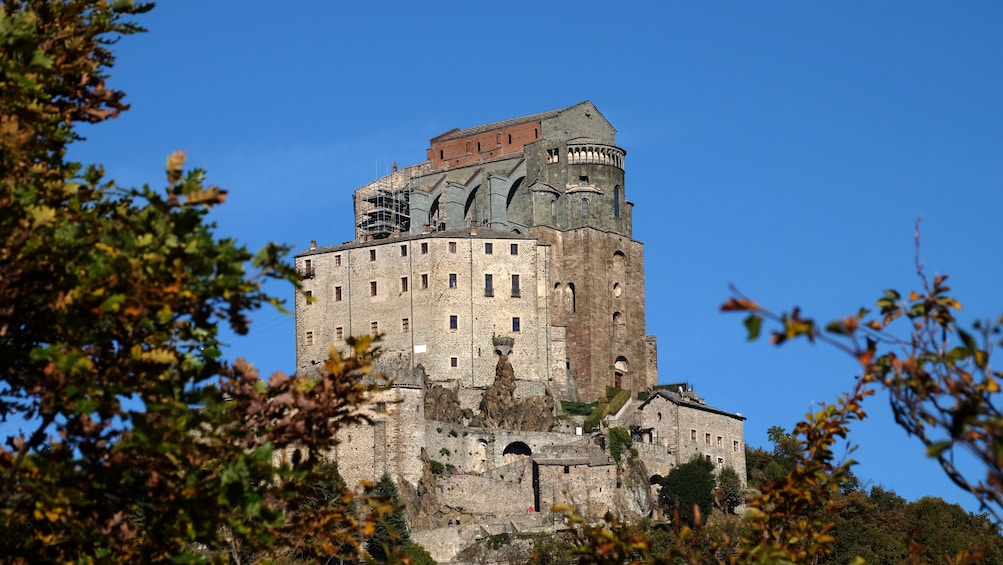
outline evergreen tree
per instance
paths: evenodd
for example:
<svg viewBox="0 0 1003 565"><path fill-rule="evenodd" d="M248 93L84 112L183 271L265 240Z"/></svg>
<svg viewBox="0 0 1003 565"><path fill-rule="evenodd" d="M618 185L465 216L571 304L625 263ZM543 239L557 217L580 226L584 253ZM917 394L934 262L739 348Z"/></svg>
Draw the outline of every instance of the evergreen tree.
<svg viewBox="0 0 1003 565"><path fill-rule="evenodd" d="M680 519L683 523L692 526L704 519L699 520L695 512L695 506L698 510L701 516L706 517L714 506L714 499L713 490L715 486L714 468L711 462L698 454L689 461L674 469L663 478L659 492L659 502L666 508L669 513L678 513Z"/></svg>
<svg viewBox="0 0 1003 565"><path fill-rule="evenodd" d="M393 553L393 547L402 547L410 541L410 537L404 513L404 507L399 498L399 492L396 484L386 472L372 489L370 501L375 510L382 515L376 522L374 533L369 538L366 543L366 548L371 557L380 562L386 562Z"/></svg>
<svg viewBox="0 0 1003 565"><path fill-rule="evenodd" d="M722 505L724 510L729 514L733 514L736 507L740 505L742 501L742 485L740 477L733 467L727 466L722 469L718 474L717 480L718 486L722 492Z"/></svg>

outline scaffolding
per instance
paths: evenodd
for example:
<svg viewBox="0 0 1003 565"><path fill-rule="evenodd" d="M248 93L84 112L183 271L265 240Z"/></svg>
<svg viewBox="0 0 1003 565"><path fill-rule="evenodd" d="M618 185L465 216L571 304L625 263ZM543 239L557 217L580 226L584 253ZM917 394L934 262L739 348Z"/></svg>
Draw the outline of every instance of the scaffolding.
<svg viewBox="0 0 1003 565"><path fill-rule="evenodd" d="M418 166L413 166L398 170L395 164L393 172L357 190L354 196L355 202L357 237L358 241L368 241L387 238L393 235L405 234L410 231L410 195L417 184L416 177Z"/></svg>

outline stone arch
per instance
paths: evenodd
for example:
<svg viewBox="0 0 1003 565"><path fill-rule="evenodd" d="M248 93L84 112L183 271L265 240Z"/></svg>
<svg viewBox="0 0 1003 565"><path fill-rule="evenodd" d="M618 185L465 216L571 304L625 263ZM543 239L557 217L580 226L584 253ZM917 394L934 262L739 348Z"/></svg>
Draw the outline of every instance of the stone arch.
<svg viewBox="0 0 1003 565"><path fill-rule="evenodd" d="M521 186L525 179L525 177L518 177L512 184L508 192L506 199L506 209L510 208L513 199L517 191Z"/></svg>
<svg viewBox="0 0 1003 565"><path fill-rule="evenodd" d="M624 382L628 383L627 389L629 387L629 380L627 379L629 372L629 363L625 356L618 356L614 364L614 387L620 389L624 388Z"/></svg>
<svg viewBox="0 0 1003 565"><path fill-rule="evenodd" d="M627 263L627 259L624 252L620 250L616 250L613 254L613 267L619 272L624 271Z"/></svg>
<svg viewBox="0 0 1003 565"><path fill-rule="evenodd" d="M503 464L509 464L532 456L532 450L527 444L521 441L514 441L506 446L503 452Z"/></svg>
<svg viewBox="0 0 1003 565"><path fill-rule="evenodd" d="M436 226L438 223L440 212L440 201L441 193L438 197L437 195L429 208L427 225Z"/></svg>
<svg viewBox="0 0 1003 565"><path fill-rule="evenodd" d="M469 223L473 223L478 219L474 217L474 209L473 211L477 193L481 185L477 185L469 192L464 207L464 220Z"/></svg>
<svg viewBox="0 0 1003 565"><path fill-rule="evenodd" d="M617 311L613 315L612 319L613 323L613 335L616 340L621 340L624 338L626 326L624 317L621 312Z"/></svg>
<svg viewBox="0 0 1003 565"><path fill-rule="evenodd" d="M567 285L565 288L565 302L566 310L570 313L576 313L576 289L574 283L567 283Z"/></svg>
<svg viewBox="0 0 1003 565"><path fill-rule="evenodd" d="M505 211L506 216L509 222L524 225L532 225L532 220L533 198L525 183L525 177L518 177L511 185L506 196Z"/></svg>
<svg viewBox="0 0 1003 565"><path fill-rule="evenodd" d="M649 485L653 486L660 485L663 478L662 476L658 474L653 474L649 479Z"/></svg>

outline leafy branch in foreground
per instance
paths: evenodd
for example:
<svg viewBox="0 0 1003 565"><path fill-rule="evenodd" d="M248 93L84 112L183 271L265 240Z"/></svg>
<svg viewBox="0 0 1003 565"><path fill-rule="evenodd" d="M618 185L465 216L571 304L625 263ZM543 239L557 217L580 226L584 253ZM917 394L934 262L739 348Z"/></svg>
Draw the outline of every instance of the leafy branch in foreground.
<svg viewBox="0 0 1003 565"><path fill-rule="evenodd" d="M998 408L1002 373L992 369L990 358L994 348L1003 343L999 336L1003 319L976 321L966 330L954 315L962 306L950 293L946 275L927 276L919 256L919 231L917 222L915 264L921 284L920 290L903 294L893 289L886 290L876 301L876 311L861 307L857 313L821 326L812 319L802 317L799 307L778 315L765 309L733 288L733 297L721 305L721 310L747 312L745 323L750 341L759 338L764 319L774 325L769 341L777 345L799 338L830 345L856 358L863 368L862 382L883 388L889 393L895 422L925 445L927 455L937 460L949 478L958 486L974 495L984 510L992 514L997 523L1003 519L1003 415ZM979 462L981 471L965 472L955 460L963 451Z"/></svg>

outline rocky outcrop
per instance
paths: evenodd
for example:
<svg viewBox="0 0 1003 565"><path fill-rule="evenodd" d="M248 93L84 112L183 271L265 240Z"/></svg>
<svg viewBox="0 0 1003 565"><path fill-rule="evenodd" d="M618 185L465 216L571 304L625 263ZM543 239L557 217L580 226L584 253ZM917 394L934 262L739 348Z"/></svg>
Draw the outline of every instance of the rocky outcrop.
<svg viewBox="0 0 1003 565"><path fill-rule="evenodd" d="M458 424L462 424L474 416L471 410L462 410L457 390L438 385L431 386L426 383L424 402L424 411L426 419Z"/></svg>
<svg viewBox="0 0 1003 565"><path fill-rule="evenodd" d="M494 382L485 392L480 403L480 412L468 424L475 427L492 427L528 431L551 431L555 426L554 409L555 403L548 389L544 397L531 397L517 400L514 395L516 387L514 370L506 354L501 354L498 360Z"/></svg>
<svg viewBox="0 0 1003 565"><path fill-rule="evenodd" d="M616 507L623 516L633 518L647 516L655 506L649 483L650 475L644 462L636 457L628 457L622 468L618 469L618 481L622 488L617 489L616 502Z"/></svg>
<svg viewBox="0 0 1003 565"><path fill-rule="evenodd" d="M423 473L421 479L416 485L412 485L402 478L397 478L402 501L404 504L408 522L412 528L419 529L428 528L434 525L433 515L438 511L439 507L436 485L436 480L432 472L426 450L422 447L421 454L421 459L423 463Z"/></svg>

